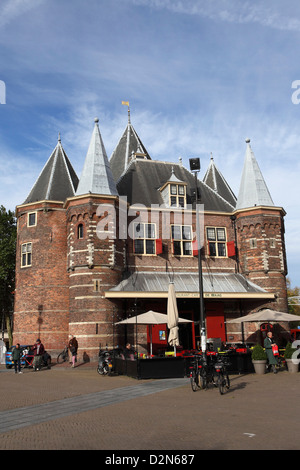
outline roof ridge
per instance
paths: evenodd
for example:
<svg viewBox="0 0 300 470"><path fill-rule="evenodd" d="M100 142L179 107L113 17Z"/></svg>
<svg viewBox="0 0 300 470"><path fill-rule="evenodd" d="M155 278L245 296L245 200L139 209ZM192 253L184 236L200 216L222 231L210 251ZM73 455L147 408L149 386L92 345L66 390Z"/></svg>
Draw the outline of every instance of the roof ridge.
<svg viewBox="0 0 300 470"><path fill-rule="evenodd" d="M50 176L46 193L46 199L48 199L50 194L53 179L56 165L58 157L58 152L59 140L53 152L54 153L55 151L53 164L52 166Z"/></svg>

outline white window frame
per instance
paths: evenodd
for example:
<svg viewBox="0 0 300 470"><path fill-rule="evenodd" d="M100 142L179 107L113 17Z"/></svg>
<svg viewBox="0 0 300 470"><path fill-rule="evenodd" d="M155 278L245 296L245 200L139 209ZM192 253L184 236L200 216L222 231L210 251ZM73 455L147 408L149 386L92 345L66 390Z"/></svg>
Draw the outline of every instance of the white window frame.
<svg viewBox="0 0 300 470"><path fill-rule="evenodd" d="M37 225L37 211L32 211L34 212L28 212L27 217L27 227L33 227ZM28 223L30 222L30 216L33 215L34 215L34 221L35 223L33 224Z"/></svg>
<svg viewBox="0 0 300 470"><path fill-rule="evenodd" d="M182 207L186 207L186 185L184 184L173 183L169 183L169 206L172 207L176 207L180 208ZM178 203L181 198L183 201L183 205ZM172 205L172 198L175 199L175 204L173 203ZM182 194L181 195L180 190L184 190ZM172 191L176 190L175 191L175 192Z"/></svg>
<svg viewBox="0 0 300 470"><path fill-rule="evenodd" d="M33 266L32 265L32 242L26 242L28 243L23 243L21 246L21 268Z"/></svg>
<svg viewBox="0 0 300 470"><path fill-rule="evenodd" d="M174 256L190 257L193 256L193 247L192 249L193 235L192 226L188 225L172 224L171 229L172 251ZM179 252L176 252L175 247L175 243L177 248L179 246Z"/></svg>
<svg viewBox="0 0 300 470"><path fill-rule="evenodd" d="M228 257L227 250L227 234L226 227L216 226L207 226L206 229L206 236L208 245L209 255L210 257L217 258L224 258ZM209 236L209 231L214 231L214 239L210 234ZM224 234L224 238L221 238L219 234L221 230ZM212 245L214 245L214 250L215 254L212 254L211 249ZM224 249L224 254L220 254L221 252L221 245Z"/></svg>
<svg viewBox="0 0 300 470"><path fill-rule="evenodd" d="M156 256L156 224L152 223L144 222L135 222L134 225L133 242L134 254L138 256ZM137 251L137 245L142 246L142 252ZM147 246L147 245L152 246L153 252L150 253ZM142 231L137 228L142 226ZM149 226L152 226L149 233Z"/></svg>

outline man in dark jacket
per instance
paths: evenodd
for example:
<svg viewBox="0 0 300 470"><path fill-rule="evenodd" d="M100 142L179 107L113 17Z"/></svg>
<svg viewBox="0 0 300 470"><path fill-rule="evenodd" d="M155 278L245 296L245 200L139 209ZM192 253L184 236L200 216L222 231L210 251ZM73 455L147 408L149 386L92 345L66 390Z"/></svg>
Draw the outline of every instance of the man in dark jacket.
<svg viewBox="0 0 300 470"><path fill-rule="evenodd" d="M266 352L268 360L269 365L271 366L274 373L277 373L276 364L277 366L277 360L273 353L272 346L272 344L276 344L275 343L272 337L272 332L268 332L266 337L264 341L264 345Z"/></svg>
<svg viewBox="0 0 300 470"><path fill-rule="evenodd" d="M23 352L21 348L19 343L17 343L15 348L13 349L12 354L12 359L14 362L15 373L18 373L16 372L22 373L21 370L21 359Z"/></svg>
<svg viewBox="0 0 300 470"><path fill-rule="evenodd" d="M41 339L37 339L35 345L33 346L34 358L33 363L34 371L39 370L40 370L42 361L42 357L44 353L45 350L43 345L40 340Z"/></svg>

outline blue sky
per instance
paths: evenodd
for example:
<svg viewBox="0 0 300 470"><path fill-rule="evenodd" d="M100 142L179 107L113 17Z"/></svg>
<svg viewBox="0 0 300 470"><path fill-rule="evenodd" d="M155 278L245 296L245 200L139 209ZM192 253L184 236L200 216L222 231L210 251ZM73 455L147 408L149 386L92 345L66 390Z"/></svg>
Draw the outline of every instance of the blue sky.
<svg viewBox="0 0 300 470"><path fill-rule="evenodd" d="M0 80L6 84L5 104L0 104L0 203L10 209L23 202L56 144L59 131L63 145L79 177L80 176L94 123L94 117L98 115L100 128L108 156L112 153L127 123L127 108L121 105L122 100L129 100L133 125L153 159L177 161L180 156L187 167L189 157L200 156L203 178L212 152L215 162L237 196L239 187L248 137L275 204L286 209L286 236L289 276L293 285L300 286L299 205L300 104L292 103L293 82L299 80L300 6L298 0L251 0L71 0L0 0ZM3 98L3 86L0 90L0 103Z"/></svg>

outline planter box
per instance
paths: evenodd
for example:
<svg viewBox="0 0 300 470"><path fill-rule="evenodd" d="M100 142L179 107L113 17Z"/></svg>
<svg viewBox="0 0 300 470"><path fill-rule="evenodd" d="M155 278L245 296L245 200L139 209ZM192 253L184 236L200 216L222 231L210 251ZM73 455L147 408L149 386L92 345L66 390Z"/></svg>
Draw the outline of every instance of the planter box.
<svg viewBox="0 0 300 470"><path fill-rule="evenodd" d="M148 359L128 360L119 358L115 358L114 363L114 368L115 372L121 375L126 375L134 378L143 379L154 378L152 379L165 378L182 378L186 376L186 369L184 357L168 357L166 358L156 358Z"/></svg>
<svg viewBox="0 0 300 470"><path fill-rule="evenodd" d="M266 373L266 368L267 360L252 360L252 362L254 367L255 373L261 375Z"/></svg>
<svg viewBox="0 0 300 470"><path fill-rule="evenodd" d="M299 360L295 360L295 363L293 359L286 359L287 366L290 373L294 373L298 372L299 368Z"/></svg>
<svg viewBox="0 0 300 470"><path fill-rule="evenodd" d="M231 352L228 356L230 362L230 366L228 367L228 371L229 373L238 374L253 373L254 369L250 352L241 353L235 352Z"/></svg>

